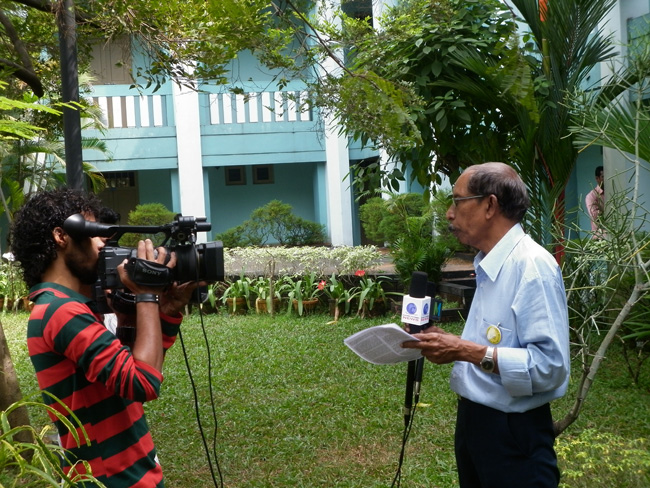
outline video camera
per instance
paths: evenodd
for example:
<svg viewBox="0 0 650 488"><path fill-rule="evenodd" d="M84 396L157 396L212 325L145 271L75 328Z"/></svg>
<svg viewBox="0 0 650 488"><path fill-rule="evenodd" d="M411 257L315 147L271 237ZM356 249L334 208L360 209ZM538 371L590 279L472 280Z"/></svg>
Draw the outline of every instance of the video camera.
<svg viewBox="0 0 650 488"><path fill-rule="evenodd" d="M157 286L164 287L176 282L204 281L209 282L223 281L225 272L224 263L223 246L221 241L196 244L196 232L206 232L212 229L206 219L177 215L172 223L156 226L111 225L88 221L79 213L67 218L63 225L64 230L75 239L86 237L104 237L109 239L99 254L98 271L100 285L103 290L123 290L124 286L119 277L117 268L125 259L129 260L125 266L131 280L140 285ZM176 266L172 268L159 264L137 258L136 249L119 246L119 240L126 233L158 234L162 233L166 236L161 246L176 254Z"/></svg>

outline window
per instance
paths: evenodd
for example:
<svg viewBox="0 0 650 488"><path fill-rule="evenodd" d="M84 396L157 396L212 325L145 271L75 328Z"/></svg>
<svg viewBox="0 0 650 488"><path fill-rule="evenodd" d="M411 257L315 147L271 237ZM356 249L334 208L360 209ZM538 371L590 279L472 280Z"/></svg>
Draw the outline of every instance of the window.
<svg viewBox="0 0 650 488"><path fill-rule="evenodd" d="M255 165L252 167L253 171L253 184L269 184L274 183L273 165Z"/></svg>
<svg viewBox="0 0 650 488"><path fill-rule="evenodd" d="M246 185L246 175L244 166L231 166L229 167L225 167L225 181L226 185Z"/></svg>
<svg viewBox="0 0 650 488"><path fill-rule="evenodd" d="M135 187L135 173L131 171L125 172L115 172L105 173L104 175L108 189Z"/></svg>
<svg viewBox="0 0 650 488"><path fill-rule="evenodd" d="M92 58L90 70L95 78L94 83L98 85L109 84L130 84L133 82L130 71L132 62L131 57L131 48L129 39L125 37L111 41L109 44L99 40L94 43L92 47Z"/></svg>

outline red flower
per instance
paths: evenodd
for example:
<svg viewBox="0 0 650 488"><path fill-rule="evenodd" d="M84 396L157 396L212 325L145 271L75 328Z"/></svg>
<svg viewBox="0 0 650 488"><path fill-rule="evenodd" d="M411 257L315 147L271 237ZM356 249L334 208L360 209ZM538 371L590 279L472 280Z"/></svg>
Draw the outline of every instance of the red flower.
<svg viewBox="0 0 650 488"><path fill-rule="evenodd" d="M360 276L358 277L365 276L365 271L363 270L358 270L355 272L355 276Z"/></svg>
<svg viewBox="0 0 650 488"><path fill-rule="evenodd" d="M323 290L324 289L326 285L326 281L324 280L320 280L317 286L317 287L319 290Z"/></svg>

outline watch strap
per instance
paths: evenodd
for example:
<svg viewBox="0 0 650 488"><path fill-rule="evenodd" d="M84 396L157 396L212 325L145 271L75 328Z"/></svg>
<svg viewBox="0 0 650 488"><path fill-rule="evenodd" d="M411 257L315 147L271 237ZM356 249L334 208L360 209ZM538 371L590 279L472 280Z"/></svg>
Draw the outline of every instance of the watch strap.
<svg viewBox="0 0 650 488"><path fill-rule="evenodd" d="M492 373L496 367L496 364L494 358L494 354L495 348L488 346L486 353L483 359L481 360L480 365L481 370L488 373Z"/></svg>
<svg viewBox="0 0 650 488"><path fill-rule="evenodd" d="M159 304L159 295L151 293L143 293L141 294L136 294L135 297L135 303L141 303L146 302Z"/></svg>

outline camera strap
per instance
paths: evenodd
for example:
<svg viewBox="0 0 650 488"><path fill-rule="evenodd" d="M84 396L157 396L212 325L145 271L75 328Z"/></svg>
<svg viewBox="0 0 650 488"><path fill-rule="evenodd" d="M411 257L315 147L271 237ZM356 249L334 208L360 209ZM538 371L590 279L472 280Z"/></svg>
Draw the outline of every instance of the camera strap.
<svg viewBox="0 0 650 488"><path fill-rule="evenodd" d="M125 264L125 268L131 280L135 283L139 285L159 286L163 287L168 285L173 282L172 270L165 265L133 257Z"/></svg>
<svg viewBox="0 0 650 488"><path fill-rule="evenodd" d="M131 293L126 292L121 290L116 290L110 294L111 302L113 308L116 312L129 315L132 315L136 313L135 300L135 296Z"/></svg>

